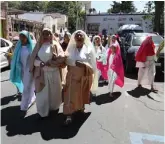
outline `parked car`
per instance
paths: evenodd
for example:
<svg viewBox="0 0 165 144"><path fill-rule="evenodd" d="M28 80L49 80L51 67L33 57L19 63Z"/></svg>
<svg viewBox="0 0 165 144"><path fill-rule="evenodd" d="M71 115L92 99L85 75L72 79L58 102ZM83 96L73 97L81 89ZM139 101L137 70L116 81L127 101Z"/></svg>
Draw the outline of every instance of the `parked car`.
<svg viewBox="0 0 165 144"><path fill-rule="evenodd" d="M127 38L125 37L130 33L134 33L134 32L138 33L142 33L143 31L142 27L138 26L140 25L130 24L125 25L121 26L118 30L118 35L121 37Z"/></svg>
<svg viewBox="0 0 165 144"><path fill-rule="evenodd" d="M0 58L1 60L0 65L0 69L7 67L10 65L6 55L7 52L8 54L9 49L11 49L13 45L13 43L8 40L4 39L5 38L0 38L1 43L0 50Z"/></svg>
<svg viewBox="0 0 165 144"><path fill-rule="evenodd" d="M156 52L160 44L163 40L163 39L160 35L149 33L131 33L126 37L124 47L121 47L121 52L123 60L125 65L125 69L126 73L128 73L132 71L132 69L134 69L136 64L135 60L135 56L142 43L146 38L148 36L152 36L152 39L156 47ZM158 60L157 61L156 66L160 68L162 69L160 70L164 69L164 51L162 50L160 54L160 56Z"/></svg>

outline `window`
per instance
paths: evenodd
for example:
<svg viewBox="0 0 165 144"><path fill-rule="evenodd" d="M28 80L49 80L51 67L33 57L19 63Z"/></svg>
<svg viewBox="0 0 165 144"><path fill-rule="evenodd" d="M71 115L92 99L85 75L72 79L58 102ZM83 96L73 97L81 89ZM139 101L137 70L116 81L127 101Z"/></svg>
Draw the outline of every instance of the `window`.
<svg viewBox="0 0 165 144"><path fill-rule="evenodd" d="M152 39L154 43L155 44L159 45L163 40L161 36L152 36Z"/></svg>
<svg viewBox="0 0 165 144"><path fill-rule="evenodd" d="M146 36L140 37L141 36L137 36L133 37L132 45L135 46L140 46L142 42L146 39Z"/></svg>
<svg viewBox="0 0 165 144"><path fill-rule="evenodd" d="M3 40L1 38L1 48L9 46L9 44Z"/></svg>

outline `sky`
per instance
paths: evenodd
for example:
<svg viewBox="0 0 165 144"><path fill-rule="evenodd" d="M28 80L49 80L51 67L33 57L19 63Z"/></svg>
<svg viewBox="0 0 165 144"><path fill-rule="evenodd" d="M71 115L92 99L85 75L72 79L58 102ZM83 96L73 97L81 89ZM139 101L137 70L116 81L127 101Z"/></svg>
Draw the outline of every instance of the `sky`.
<svg viewBox="0 0 165 144"><path fill-rule="evenodd" d="M91 8L95 8L98 13L99 11L102 12L107 12L107 11L110 7L111 3L112 4L114 3L111 1L103 1L99 0L101 1L92 1L91 4ZM143 11L144 7L147 2L148 1L134 1L134 5L137 9L137 11Z"/></svg>

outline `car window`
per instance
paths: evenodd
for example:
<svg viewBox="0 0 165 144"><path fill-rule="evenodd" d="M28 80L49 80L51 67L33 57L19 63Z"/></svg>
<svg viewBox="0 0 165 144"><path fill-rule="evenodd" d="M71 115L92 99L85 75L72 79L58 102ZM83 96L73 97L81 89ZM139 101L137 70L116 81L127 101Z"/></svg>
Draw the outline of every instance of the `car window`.
<svg viewBox="0 0 165 144"><path fill-rule="evenodd" d="M154 44L159 45L163 40L161 36L152 36L152 41L153 39Z"/></svg>
<svg viewBox="0 0 165 144"><path fill-rule="evenodd" d="M146 39L147 36L134 36L132 43L133 46L140 46L142 42ZM154 44L158 45L164 40L159 36L152 36L152 41L153 39Z"/></svg>
<svg viewBox="0 0 165 144"><path fill-rule="evenodd" d="M9 44L3 40L1 38L1 48L9 46Z"/></svg>
<svg viewBox="0 0 165 144"><path fill-rule="evenodd" d="M143 41L144 41L146 37L144 36L145 37L135 36L133 38L132 45L135 46L140 46Z"/></svg>

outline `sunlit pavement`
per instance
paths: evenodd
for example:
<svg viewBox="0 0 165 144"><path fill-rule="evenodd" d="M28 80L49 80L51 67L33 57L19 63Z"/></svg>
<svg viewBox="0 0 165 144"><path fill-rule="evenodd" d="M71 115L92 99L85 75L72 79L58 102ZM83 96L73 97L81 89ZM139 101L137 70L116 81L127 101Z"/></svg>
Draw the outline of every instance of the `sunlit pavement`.
<svg viewBox="0 0 165 144"><path fill-rule="evenodd" d="M93 98L91 105L86 105L86 109L87 113L84 115L79 114L75 115L74 124L70 127L66 128L62 125L63 123L62 106L61 106L59 114L53 116L49 119L44 121L38 121L36 111L36 105L30 108L26 117L27 118L21 119L19 116L19 110L20 98L15 96L16 92L16 88L8 81L9 77L9 72L8 70L1 72L1 128L1 132L2 144L163 144L161 136L164 136L164 87L163 76L155 83L155 87L159 90L158 94L151 93L149 89L150 87L146 86L142 89L137 89L136 76L132 75L125 79L125 84L123 88L115 87L114 94L113 98L109 98L107 86L102 87L98 88L97 97Z"/></svg>

